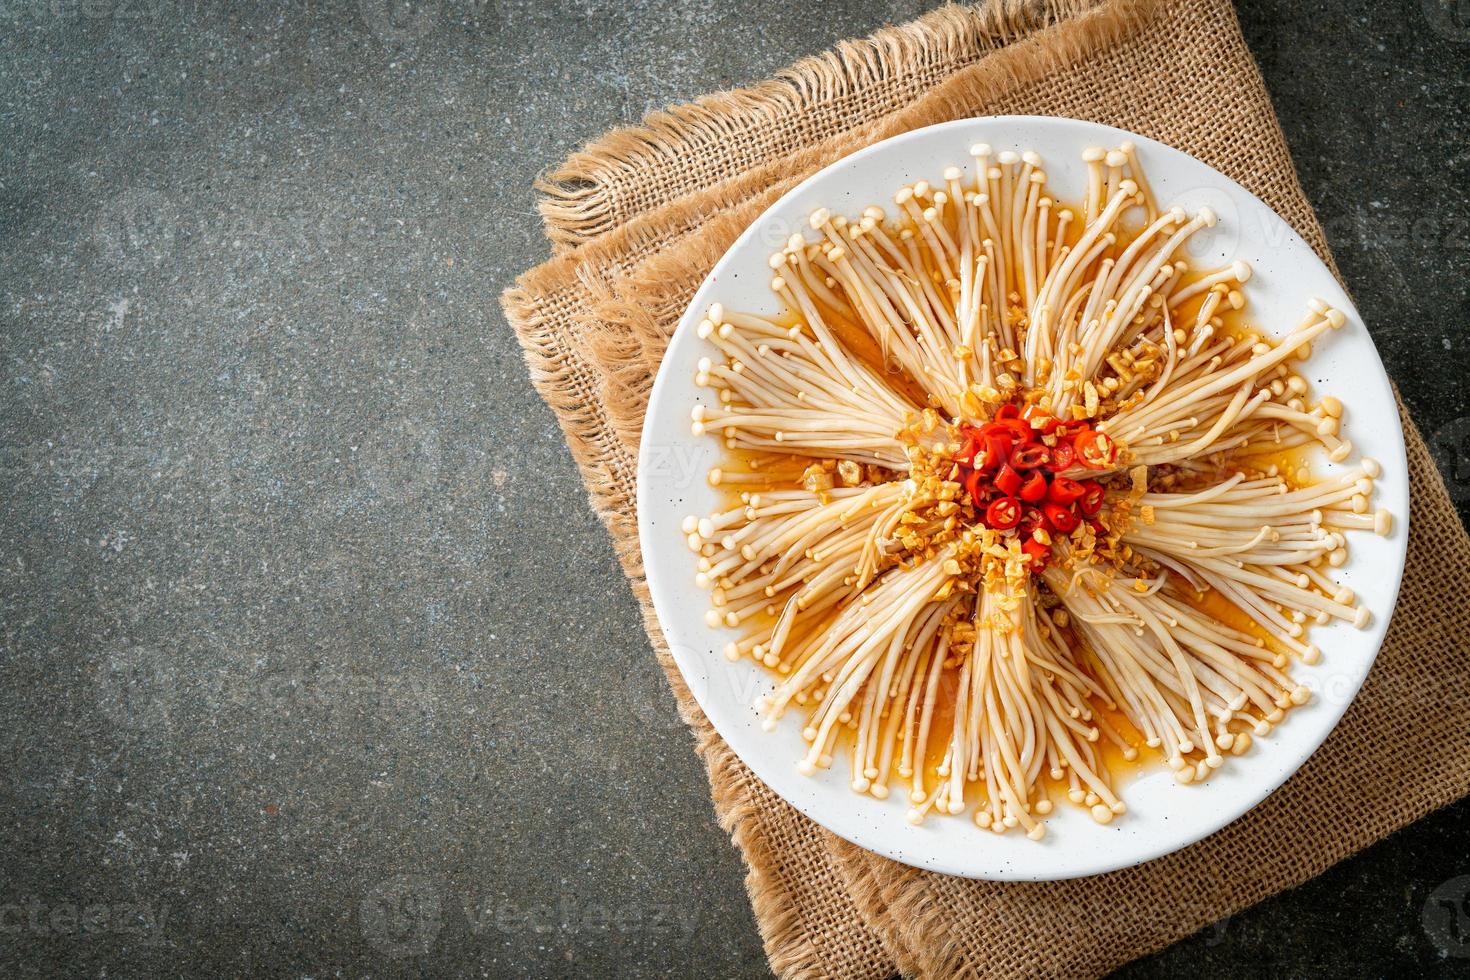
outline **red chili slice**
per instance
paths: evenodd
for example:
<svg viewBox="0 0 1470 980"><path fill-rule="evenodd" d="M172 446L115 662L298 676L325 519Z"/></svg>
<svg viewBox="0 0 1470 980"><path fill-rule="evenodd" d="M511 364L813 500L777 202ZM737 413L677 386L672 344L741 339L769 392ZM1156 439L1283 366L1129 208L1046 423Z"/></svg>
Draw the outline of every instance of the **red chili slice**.
<svg viewBox="0 0 1470 980"><path fill-rule="evenodd" d="M1043 544L1033 539L1029 539L1022 544L1022 550L1031 560L1038 572L1046 566L1050 550L1049 546Z"/></svg>
<svg viewBox="0 0 1470 980"><path fill-rule="evenodd" d="M1050 452L1047 447L1038 443L1031 443L1016 449L1010 455L1010 465L1016 469L1034 469L1047 463L1050 458Z"/></svg>
<svg viewBox="0 0 1470 980"><path fill-rule="evenodd" d="M1035 440L1036 434L1027 421L1019 419L1011 419L998 422L993 424L1003 427L1009 434L1015 444L1024 444Z"/></svg>
<svg viewBox="0 0 1470 980"><path fill-rule="evenodd" d="M1007 496L1015 496L1023 484L1021 475L1008 465L1003 465L994 479L994 486Z"/></svg>
<svg viewBox="0 0 1470 980"><path fill-rule="evenodd" d="M991 421L982 424L976 431L982 436L988 436L994 434L999 434L1011 438L1011 433L1008 424L995 421Z"/></svg>
<svg viewBox="0 0 1470 980"><path fill-rule="evenodd" d="M1068 534L1078 526L1078 518L1070 509L1062 505L1051 503L1043 505L1043 514L1050 528L1063 534Z"/></svg>
<svg viewBox="0 0 1470 980"><path fill-rule="evenodd" d="M985 474L979 470L973 470L964 478L964 487L975 507L982 507L986 489Z"/></svg>
<svg viewBox="0 0 1470 980"><path fill-rule="evenodd" d="M1048 502L1068 507L1084 495L1085 487L1077 481L1063 476L1058 476L1053 479L1045 497Z"/></svg>
<svg viewBox="0 0 1470 980"><path fill-rule="evenodd" d="M1021 505L1015 498L1007 496L995 500L990 503L986 511L986 524L990 527L997 530L1007 530L1016 526L1020 521L1022 514Z"/></svg>
<svg viewBox="0 0 1470 980"><path fill-rule="evenodd" d="M1031 474L1022 485L1019 492L1020 500L1033 503L1040 501L1047 493L1047 482L1044 474L1038 471Z"/></svg>
<svg viewBox="0 0 1470 980"><path fill-rule="evenodd" d="M1020 409L1014 404L1008 403L1001 406L996 412L994 416L994 421L1003 421L1020 418Z"/></svg>
<svg viewBox="0 0 1470 980"><path fill-rule="evenodd" d="M1117 448L1112 439L1105 434L1090 430L1077 436L1075 446L1078 458L1083 465L1093 469L1105 469L1110 467L1116 462Z"/></svg>
<svg viewBox="0 0 1470 980"><path fill-rule="evenodd" d="M984 435L983 460L979 455L975 459L974 465L978 468L989 470L998 469L1011 454L1012 442L1006 434L999 432L992 432Z"/></svg>
<svg viewBox="0 0 1470 980"><path fill-rule="evenodd" d="M1097 537L1103 537L1107 532L1106 526L1102 521L1095 519L1089 519L1087 523Z"/></svg>
<svg viewBox="0 0 1470 980"><path fill-rule="evenodd" d="M975 454L982 445L982 438L979 430L966 426L962 431L963 441L960 449L954 457L956 461L966 466L971 466Z"/></svg>
<svg viewBox="0 0 1470 980"><path fill-rule="evenodd" d="M1083 492L1077 501L1077 506L1086 517L1093 517L1101 510L1105 497L1105 492L1103 486L1095 481L1082 481Z"/></svg>
<svg viewBox="0 0 1470 980"><path fill-rule="evenodd" d="M1018 527L1019 534L1026 538L1030 538L1032 533L1045 522L1039 507L1025 506Z"/></svg>
<svg viewBox="0 0 1470 980"><path fill-rule="evenodd" d="M1051 458L1046 467L1052 472L1059 473L1068 469L1074 464L1076 454L1072 444L1062 439L1058 439L1057 444L1051 448Z"/></svg>

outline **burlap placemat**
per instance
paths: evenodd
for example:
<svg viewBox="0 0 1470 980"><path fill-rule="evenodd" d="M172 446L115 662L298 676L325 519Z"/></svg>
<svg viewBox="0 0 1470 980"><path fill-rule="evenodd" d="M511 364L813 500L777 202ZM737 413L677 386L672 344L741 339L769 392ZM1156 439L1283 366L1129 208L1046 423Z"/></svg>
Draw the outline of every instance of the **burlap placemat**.
<svg viewBox="0 0 1470 980"><path fill-rule="evenodd" d="M975 882L911 870L837 840L795 812L752 776L711 729L673 667L652 611L640 561L634 509L635 461L644 405L668 337L701 278L742 229L796 181L861 146L919 126L978 114L1037 113L1096 120L1143 133L1191 153L1232 176L1265 200L1331 263L1322 233L1300 188L1268 98L1227 0L1000 0L977 7L952 7L796 65L772 81L667 111L582 149L542 183L542 209L557 256L523 276L504 298L506 312L523 343L534 383L556 413L643 611L648 634L708 767L716 812L747 860L749 892L772 966L782 976L987 975L1097 975L1308 878L1470 788L1470 674L1463 665L1470 544L1418 432L1405 414L1413 497L1408 566L1393 623L1369 682L1329 741L1292 780L1247 817L1193 847L1147 865L1081 881L1034 884Z"/></svg>

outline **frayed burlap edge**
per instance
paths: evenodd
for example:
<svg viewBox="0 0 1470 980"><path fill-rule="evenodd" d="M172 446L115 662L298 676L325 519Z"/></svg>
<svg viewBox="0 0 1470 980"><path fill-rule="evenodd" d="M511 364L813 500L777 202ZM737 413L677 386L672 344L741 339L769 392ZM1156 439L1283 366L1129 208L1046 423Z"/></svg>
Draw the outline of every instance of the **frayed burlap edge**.
<svg viewBox="0 0 1470 980"><path fill-rule="evenodd" d="M549 237L558 250L574 248L618 228L628 220L716 182L715 174L740 172L772 157L782 157L802 147L812 134L802 126L783 126L785 121L820 111L839 114L848 128L864 125L925 91L951 73L1046 28L1110 5L1111 12L1099 22L1120 25L1145 13L1148 4L1107 4L1105 0L997 0L972 6L941 8L905 26L882 29L870 37L842 42L834 49L803 60L770 79L743 89L713 94L648 116L639 125L615 130L594 140L535 183L542 196L538 204Z"/></svg>

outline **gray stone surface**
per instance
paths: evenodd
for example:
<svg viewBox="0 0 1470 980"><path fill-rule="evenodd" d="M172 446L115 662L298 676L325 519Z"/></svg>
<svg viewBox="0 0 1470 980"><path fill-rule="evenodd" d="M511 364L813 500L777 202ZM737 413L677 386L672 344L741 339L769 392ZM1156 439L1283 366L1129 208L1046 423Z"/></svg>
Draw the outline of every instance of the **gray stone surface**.
<svg viewBox="0 0 1470 980"><path fill-rule="evenodd" d="M495 298L515 274L544 257L529 181L586 138L668 102L761 77L801 55L916 13L928 3L589 3L446 0L285 3L223 4L169 0L14 0L0 6L0 837L0 975L765 975L736 852L713 822L702 771L657 675L630 598L549 412L534 395ZM1470 274L1469 23L1454 3L1265 2L1240 11L1303 174L1386 361L1427 433L1436 433L1459 500L1470 500L1470 426L1464 367ZM1436 815L1311 883L1124 971L1131 976L1272 972L1329 975L1453 968L1470 955L1463 804Z"/></svg>

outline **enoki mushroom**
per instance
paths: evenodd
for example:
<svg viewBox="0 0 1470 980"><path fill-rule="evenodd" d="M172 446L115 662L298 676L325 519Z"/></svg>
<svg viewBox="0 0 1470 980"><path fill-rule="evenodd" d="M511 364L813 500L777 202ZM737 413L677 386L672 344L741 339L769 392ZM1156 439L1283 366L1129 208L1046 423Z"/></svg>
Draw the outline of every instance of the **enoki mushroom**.
<svg viewBox="0 0 1470 980"><path fill-rule="evenodd" d="M1130 143L1086 150L1086 200L1070 207L1050 197L1040 157L972 146L973 167L899 189L891 210L872 205L851 219L822 209L770 259L772 289L789 313L778 319L710 307L698 332L715 350L699 363L696 381L714 397L693 408L693 433L720 438L728 459L708 479L728 492L726 507L682 525L710 598L709 625L735 631L724 653L771 669L780 683L756 704L769 730L788 712L801 715L803 774L842 765L856 793L907 797L910 821L970 811L978 827L1042 837L1054 803L1066 799L1105 824L1126 811L1112 762L1157 757L1184 784L1204 780L1310 697L1290 676L1292 660L1318 661L1309 626L1340 619L1365 628L1370 615L1331 574L1346 558L1349 532L1389 533L1391 517L1370 507L1379 464L1352 456L1337 398L1312 399L1296 365L1346 317L1318 299L1279 341L1244 324L1248 264L1195 270L1181 254L1191 236L1217 223L1213 212L1158 207ZM1295 455L1315 446L1338 468L1317 480Z"/></svg>

